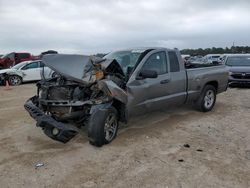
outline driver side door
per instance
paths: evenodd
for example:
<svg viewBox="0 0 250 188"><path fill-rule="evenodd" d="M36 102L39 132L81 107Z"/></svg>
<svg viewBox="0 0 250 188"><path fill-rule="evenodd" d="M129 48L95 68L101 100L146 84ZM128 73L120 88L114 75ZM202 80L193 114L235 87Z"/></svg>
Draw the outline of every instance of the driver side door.
<svg viewBox="0 0 250 188"><path fill-rule="evenodd" d="M142 61L138 66L130 78L127 84L128 102L127 108L129 116L142 114L148 112L161 109L161 108L166 107L168 100L169 91L168 86L170 80L169 69L169 64L167 61L168 59L166 55L166 51L160 50L155 50L146 55ZM144 70L155 71L157 72L157 78L140 78L140 72Z"/></svg>

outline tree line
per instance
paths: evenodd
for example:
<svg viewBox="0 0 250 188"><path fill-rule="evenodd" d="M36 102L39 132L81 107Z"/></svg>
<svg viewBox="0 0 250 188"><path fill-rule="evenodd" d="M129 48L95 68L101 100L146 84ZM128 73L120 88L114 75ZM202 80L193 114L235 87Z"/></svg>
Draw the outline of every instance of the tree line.
<svg viewBox="0 0 250 188"><path fill-rule="evenodd" d="M187 54L193 56L201 55L204 56L208 54L220 54L237 53L250 53L250 46L232 46L231 48L225 47L227 48L216 48L216 47L201 49L203 48L193 49L184 49L180 51L182 55L183 54ZM107 54L101 53L97 53L99 54L95 54L95 56L100 57L102 57L106 55Z"/></svg>
<svg viewBox="0 0 250 188"><path fill-rule="evenodd" d="M250 46L232 46L231 48L225 47L227 48L216 48L216 47L201 49L203 48L193 49L185 49L181 50L181 54L188 54L192 56L195 56L200 55L204 56L208 54L219 54L236 53L250 53Z"/></svg>

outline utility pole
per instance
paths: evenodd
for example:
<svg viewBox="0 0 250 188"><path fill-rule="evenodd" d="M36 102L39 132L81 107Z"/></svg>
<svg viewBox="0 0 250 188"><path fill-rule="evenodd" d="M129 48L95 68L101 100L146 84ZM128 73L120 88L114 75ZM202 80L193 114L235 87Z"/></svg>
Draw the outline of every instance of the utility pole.
<svg viewBox="0 0 250 188"><path fill-rule="evenodd" d="M235 53L235 42L233 40L232 53Z"/></svg>

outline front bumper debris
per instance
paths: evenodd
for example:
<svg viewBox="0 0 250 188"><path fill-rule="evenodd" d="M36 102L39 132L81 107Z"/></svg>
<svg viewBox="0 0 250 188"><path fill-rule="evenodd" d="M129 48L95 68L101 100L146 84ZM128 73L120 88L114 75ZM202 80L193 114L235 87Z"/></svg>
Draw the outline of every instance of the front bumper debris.
<svg viewBox="0 0 250 188"><path fill-rule="evenodd" d="M71 125L62 123L57 121L51 117L52 116L47 115L34 104L34 102L37 98L36 96L31 98L24 104L24 107L29 113L31 117L37 121L37 126L42 128L45 134L49 137L55 140L65 143L72 139L74 136L78 134L78 129L75 127Z"/></svg>

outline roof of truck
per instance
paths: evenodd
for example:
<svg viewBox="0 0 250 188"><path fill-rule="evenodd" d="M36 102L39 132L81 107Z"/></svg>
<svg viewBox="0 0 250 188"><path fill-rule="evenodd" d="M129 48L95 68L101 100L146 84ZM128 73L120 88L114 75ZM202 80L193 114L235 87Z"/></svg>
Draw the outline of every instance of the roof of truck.
<svg viewBox="0 0 250 188"><path fill-rule="evenodd" d="M177 48L169 49L171 48L161 47L136 47L132 48L128 48L122 49L112 50L115 51L119 51L134 50L143 50L143 51L152 49L155 50L159 49L174 50L179 50Z"/></svg>

